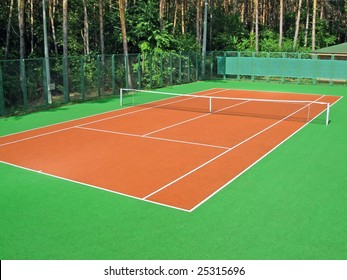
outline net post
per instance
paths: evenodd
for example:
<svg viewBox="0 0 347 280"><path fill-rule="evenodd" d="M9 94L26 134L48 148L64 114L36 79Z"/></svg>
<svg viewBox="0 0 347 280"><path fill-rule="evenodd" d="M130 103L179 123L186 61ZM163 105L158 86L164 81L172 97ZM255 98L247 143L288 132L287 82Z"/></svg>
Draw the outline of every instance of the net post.
<svg viewBox="0 0 347 280"><path fill-rule="evenodd" d="M123 88L120 88L120 106L123 106Z"/></svg>
<svg viewBox="0 0 347 280"><path fill-rule="evenodd" d="M330 124L329 123L329 119L330 109L330 103L327 103L326 116L326 125Z"/></svg>

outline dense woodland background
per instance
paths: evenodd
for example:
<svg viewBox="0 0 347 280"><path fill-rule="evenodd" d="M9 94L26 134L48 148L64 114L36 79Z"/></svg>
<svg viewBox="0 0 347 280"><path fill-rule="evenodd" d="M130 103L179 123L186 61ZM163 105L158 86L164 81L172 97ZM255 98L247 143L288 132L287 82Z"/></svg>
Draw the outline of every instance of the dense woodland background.
<svg viewBox="0 0 347 280"><path fill-rule="evenodd" d="M247 1L235 0L46 0L46 5L50 56L63 56L149 52L180 51L201 51L203 32L204 6L208 4L207 50L213 50L293 51L307 51L347 41L347 0L251 0ZM44 57L42 0L0 0L0 59L9 59L39 57Z"/></svg>

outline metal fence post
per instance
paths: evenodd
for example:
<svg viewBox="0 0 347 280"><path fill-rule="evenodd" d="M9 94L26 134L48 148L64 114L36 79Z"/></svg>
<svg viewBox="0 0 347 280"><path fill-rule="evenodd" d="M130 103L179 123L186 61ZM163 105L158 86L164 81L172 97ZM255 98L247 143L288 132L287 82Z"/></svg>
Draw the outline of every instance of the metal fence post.
<svg viewBox="0 0 347 280"><path fill-rule="evenodd" d="M180 50L179 57L179 84L182 84L182 53Z"/></svg>
<svg viewBox="0 0 347 280"><path fill-rule="evenodd" d="M173 64L172 57L172 53L170 53L169 61L170 73L170 83L172 86L173 82Z"/></svg>
<svg viewBox="0 0 347 280"><path fill-rule="evenodd" d="M224 65L225 63L224 68L223 78L225 81L226 77L226 69L227 65L226 58L226 53L224 50L224 56L223 54L224 58Z"/></svg>
<svg viewBox="0 0 347 280"><path fill-rule="evenodd" d="M112 95L115 95L116 89L116 79L115 62L115 54L113 54L111 58L111 68L112 84Z"/></svg>
<svg viewBox="0 0 347 280"><path fill-rule="evenodd" d="M81 88L82 100L85 100L85 75L84 70L85 68L84 57L81 57L80 60L80 76Z"/></svg>
<svg viewBox="0 0 347 280"><path fill-rule="evenodd" d="M313 54L314 67L314 72L313 70L314 74L313 83L315 85L317 84L318 72L318 62L317 55L315 54Z"/></svg>
<svg viewBox="0 0 347 280"><path fill-rule="evenodd" d="M149 64L150 78L150 88L152 88L152 54L149 54Z"/></svg>
<svg viewBox="0 0 347 280"><path fill-rule="evenodd" d="M28 108L28 100L27 91L26 76L25 61L24 59L20 59L20 80L23 97L24 107L26 111Z"/></svg>
<svg viewBox="0 0 347 280"><path fill-rule="evenodd" d="M270 53L268 51L266 54L267 61L266 68L266 74L267 72L266 78L266 82L269 82L270 80L270 74L269 76L270 70L269 61L270 57Z"/></svg>
<svg viewBox="0 0 347 280"><path fill-rule="evenodd" d="M214 59L213 54L215 52L211 51L210 54L210 77L212 80L213 76L213 63Z"/></svg>
<svg viewBox="0 0 347 280"><path fill-rule="evenodd" d="M46 63L47 63L46 59L42 59L43 63L43 76L42 74L43 78L43 85L44 85L43 87L45 99L46 101L46 105L50 104L49 103L48 96L48 92L47 75L47 71L45 71L46 67Z"/></svg>
<svg viewBox="0 0 347 280"><path fill-rule="evenodd" d="M333 84L333 69L334 65L333 63L335 59L335 57L333 53L331 56L330 63L331 61L330 66L330 67L329 71L330 69L330 74L329 85L332 86Z"/></svg>
<svg viewBox="0 0 347 280"><path fill-rule="evenodd" d="M256 58L257 59L255 55L255 52L252 52L252 67L253 65L252 69L253 71L251 77L251 79L254 83L255 79L255 75L254 74L256 61L255 63Z"/></svg>
<svg viewBox="0 0 347 280"><path fill-rule="evenodd" d="M187 72L188 78L188 84L190 81L190 71L191 73L190 68L190 52L189 51L187 57L188 69L187 70L188 74Z"/></svg>
<svg viewBox="0 0 347 280"><path fill-rule="evenodd" d="M297 72L298 74L296 78L297 80L297 84L300 84L301 80L301 75L300 77L301 73L301 63L299 63L299 67L297 68L299 68ZM298 61L302 62L301 61L302 57L301 58L301 53L298 53Z"/></svg>
<svg viewBox="0 0 347 280"><path fill-rule="evenodd" d="M2 70L1 63L0 66L0 115L5 115L5 102L3 86Z"/></svg>
<svg viewBox="0 0 347 280"><path fill-rule="evenodd" d="M64 57L63 58L63 75L64 93L64 99L65 103L68 103L69 101L69 87L68 70L68 57L66 56Z"/></svg>
<svg viewBox="0 0 347 280"><path fill-rule="evenodd" d="M285 69L284 66L284 64L286 60L286 53L282 53L281 67L282 73L281 78L281 82L283 83L285 82L285 78L283 72L284 74Z"/></svg>
<svg viewBox="0 0 347 280"><path fill-rule="evenodd" d="M241 81L241 73L242 75L241 70L240 64L241 58L241 52L237 52L237 80L240 81Z"/></svg>
<svg viewBox="0 0 347 280"><path fill-rule="evenodd" d="M163 87L163 56L161 52L160 55L160 87Z"/></svg>
<svg viewBox="0 0 347 280"><path fill-rule="evenodd" d="M137 72L138 76L138 89L141 89L142 88L141 73L141 54L138 54L137 58L138 66L138 72L137 70L138 74Z"/></svg>
<svg viewBox="0 0 347 280"><path fill-rule="evenodd" d="M129 67L129 63L128 58L129 60L128 54L125 54L124 57L125 74L125 88L129 88L129 71L128 73Z"/></svg>
<svg viewBox="0 0 347 280"><path fill-rule="evenodd" d="M98 97L102 96L101 95L101 78L100 63L100 55L97 55L97 83L98 93Z"/></svg>
<svg viewBox="0 0 347 280"><path fill-rule="evenodd" d="M200 80L199 79L199 69L198 58L198 54L199 53L195 52L195 67L196 71L194 72L196 72L195 77L196 77L196 81Z"/></svg>

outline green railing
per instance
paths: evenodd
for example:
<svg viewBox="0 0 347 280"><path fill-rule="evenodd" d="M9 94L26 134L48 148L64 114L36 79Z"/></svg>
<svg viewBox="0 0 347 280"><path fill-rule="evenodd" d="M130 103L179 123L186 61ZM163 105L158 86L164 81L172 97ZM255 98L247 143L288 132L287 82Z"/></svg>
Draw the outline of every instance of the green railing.
<svg viewBox="0 0 347 280"><path fill-rule="evenodd" d="M106 96L115 96L119 94L119 88L125 88L148 89L193 82L199 80L199 58L197 53L164 53L159 55L149 54L142 54L116 55L58 58L49 58L50 72L50 86L48 85L45 70L45 58L18 60L0 60L0 116L25 112L72 102L78 102ZM48 97L49 87L53 102L50 103Z"/></svg>

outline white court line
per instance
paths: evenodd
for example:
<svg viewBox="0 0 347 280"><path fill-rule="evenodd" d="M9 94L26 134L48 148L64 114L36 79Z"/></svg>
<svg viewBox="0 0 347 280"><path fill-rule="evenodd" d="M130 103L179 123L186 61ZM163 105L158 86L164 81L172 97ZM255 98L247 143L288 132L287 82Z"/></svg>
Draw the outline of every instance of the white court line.
<svg viewBox="0 0 347 280"><path fill-rule="evenodd" d="M161 131L166 130L173 127L189 122L190 122L197 119L211 115L211 114L220 112L231 108L234 107L241 105L245 103L250 102L250 100L246 101L244 101L240 103L229 106L213 112L207 113L203 115L189 119L186 120L169 126L165 127L162 128L151 132L143 135L143 137L145 137L149 135L154 134Z"/></svg>
<svg viewBox="0 0 347 280"><path fill-rule="evenodd" d="M10 163L2 161L0 161L0 163L4 164L18 168L29 171L48 176L66 181L79 184L97 189L121 195L127 197L143 201L147 203L148 202L152 203L153 204L164 206L178 210L184 211L186 212L190 212L190 211L186 209L173 206L156 202L154 201L149 201L139 197L134 196L119 192L111 190L101 187L93 185L78 181L62 177L48 173L40 171Z"/></svg>
<svg viewBox="0 0 347 280"><path fill-rule="evenodd" d="M68 130L77 127L75 126L71 126L66 128L55 130L50 132L39 134L33 136L20 139L13 141L0 144L0 147L24 141L30 140L36 138L41 137L52 134ZM118 109L116 110L115 110L90 116L80 118L63 122L37 128L24 131L3 136L0 137L1 138L26 132L33 131L37 129L45 128L70 122L72 122L87 118L118 111L123 109ZM147 108L144 108L114 116L110 117L103 118L95 121L92 121L77 125L80 127L80 126L87 125L107 120L115 118L122 117L127 115L136 113L155 108L156 107L151 107ZM230 89L223 89L207 94L212 94L228 90ZM168 105L173 103L180 102L178 101L173 101L165 104L163 105ZM189 97L190 94L185 95ZM211 90L215 90L213 89L208 89ZM124 108L124 110L126 109L128 108ZM193 98L195 97L190 97Z"/></svg>
<svg viewBox="0 0 347 280"><path fill-rule="evenodd" d="M1 138L10 136L23 133L26 132L33 131L38 129L45 128L49 127L66 123L75 121L82 120L87 118L99 116L101 115L110 113L125 110L130 108L128 107L124 108L120 108L107 111L90 115L87 116L74 119L63 121L51 124L33 128L21 131L8 134L1 136L0 137ZM187 93L187 96L198 93L211 90L216 90L216 89L220 90L220 88L214 88L210 89L202 90L200 91L191 93ZM226 90L233 90L231 89L223 89L223 91Z"/></svg>
<svg viewBox="0 0 347 280"><path fill-rule="evenodd" d="M57 133L64 131L69 130L75 127L73 126L53 131L36 135L29 137L24 138L17 140L0 144L0 147L8 145L13 144L20 142L37 138L45 136L52 134Z"/></svg>
<svg viewBox="0 0 347 280"><path fill-rule="evenodd" d="M296 131L294 133L284 140L265 155L259 159L240 174L235 178L234 178L212 194L204 200L189 210L165 204L160 203L143 198L134 197L129 195L112 191L99 187L76 181L71 180L46 173L19 166L9 163L1 161L0 162L4 164L11 165L20 168L29 170L37 173L46 175L64 180L78 183L84 185L115 193L125 196L152 203L172 208L188 212L192 212L193 211L207 200L226 186L232 181L234 180L251 167L276 148L284 142L293 135L299 131L309 123L306 124ZM3 136L4 137L29 131L61 124L92 117L98 115L106 114L115 111L121 110L123 109L119 109L105 112L90 116L80 118L50 125L45 126L38 128L31 129L24 131ZM54 131L47 134L58 132L72 128L76 127L74 126L56 131ZM337 101L332 104L334 104L342 98L341 96ZM224 90L229 90L228 88ZM42 134L44 135L48 133ZM209 93L212 94L214 93ZM321 96L324 97L326 96Z"/></svg>
<svg viewBox="0 0 347 280"><path fill-rule="evenodd" d="M321 94L319 93L309 93L305 92L287 91L283 91L265 90L259 90L247 89L233 88L229 90L236 91L241 91L254 92L267 93L282 94L286 94L300 96L307 96L314 97L321 96ZM343 96L331 95L324 95L327 97L340 97L339 99L334 102L329 105L332 105L336 103L336 102L340 100ZM302 100L303 102L307 101L307 102L311 101L315 101L313 100ZM294 101L301 101L301 100L293 100Z"/></svg>
<svg viewBox="0 0 347 280"><path fill-rule="evenodd" d="M167 184L153 192L144 197L144 199L148 199L151 196L159 192L177 182L191 174L217 159L236 148L252 139L276 125L282 122L298 112L302 110L311 104L310 102L309 104L299 109L287 116L267 127L251 136L244 140L218 155L206 162L197 167L181 176ZM313 101L312 102L312 103L326 96L324 95Z"/></svg>
<svg viewBox="0 0 347 280"><path fill-rule="evenodd" d="M216 145L206 144L202 143L194 142L179 140L172 139L166 138L154 137L150 136L146 136L135 134L119 132L106 130L91 128L81 126L77 126L74 128L76 128L93 131L97 132L101 132L111 134L123 135L128 136L140 138L146 138L156 140L171 142L180 143L198 146L210 147L214 148L223 149L225 150L230 148L228 147L220 146Z"/></svg>
<svg viewBox="0 0 347 280"><path fill-rule="evenodd" d="M260 161L269 154L276 149L286 141L300 131L315 119L319 117L321 114L325 112L325 110L309 121L311 122L306 123L287 137L282 141L261 157L241 172L214 192L212 193L198 204L193 207L193 208L188 211L192 212L200 206L211 198L220 191L226 187L235 180ZM333 105L343 97L340 97L337 101L331 104L331 106Z"/></svg>
<svg viewBox="0 0 347 280"><path fill-rule="evenodd" d="M188 94L176 95L171 98L173 99L169 98L161 100L156 100L149 103L155 103L159 101L163 101L165 100L169 101L178 97L189 97L191 98L186 98L182 100L175 100L161 104L150 107L148 107L129 112L128 112L124 114L111 117L103 119L97 120L83 124L81 125L87 125L96 123L104 121L110 119L121 117L127 115L136 113L140 112L157 108L160 108L164 106L173 104L186 101L192 99L196 98L196 96L191 96L195 93L190 93L192 94ZM211 92L213 93L209 93L202 95L204 96L221 92L228 90L230 89L223 89L221 90ZM215 89L210 89L213 90Z"/></svg>

